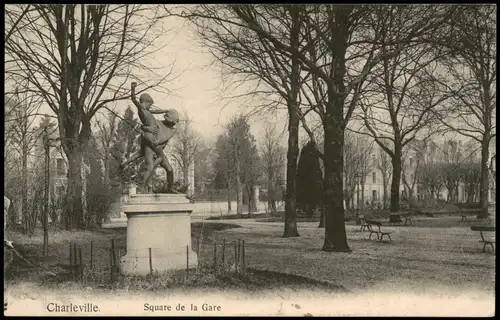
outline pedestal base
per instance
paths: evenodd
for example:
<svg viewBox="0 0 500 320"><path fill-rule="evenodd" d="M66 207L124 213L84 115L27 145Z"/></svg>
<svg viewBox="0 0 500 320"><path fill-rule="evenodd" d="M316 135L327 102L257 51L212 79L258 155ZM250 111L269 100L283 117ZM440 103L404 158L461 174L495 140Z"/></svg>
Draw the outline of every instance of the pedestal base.
<svg viewBox="0 0 500 320"><path fill-rule="evenodd" d="M120 270L123 275L134 276L145 276L151 273L160 273L168 271L197 267L197 255L192 249L190 216L193 206L184 194L158 194L146 195L131 195L130 200L122 207L122 211L127 215L127 254L120 261Z"/></svg>

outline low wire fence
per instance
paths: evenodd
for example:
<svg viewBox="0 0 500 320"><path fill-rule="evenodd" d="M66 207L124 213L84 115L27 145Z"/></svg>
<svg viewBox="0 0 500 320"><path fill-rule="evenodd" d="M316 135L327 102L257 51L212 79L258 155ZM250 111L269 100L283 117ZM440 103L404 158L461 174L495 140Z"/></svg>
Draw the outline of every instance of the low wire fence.
<svg viewBox="0 0 500 320"><path fill-rule="evenodd" d="M191 275L195 275L208 272L217 275L230 273L237 274L245 274L248 269L248 261L245 248L245 240L240 239L236 240L228 241L225 238L218 242L214 240L212 244L207 243L203 248L202 239L196 236L195 245L191 247L186 244L185 257L185 268L177 268L177 271L184 271L184 276L186 279ZM119 279L123 277L120 273L120 260L127 252L125 247L117 244L115 239L111 239L108 246L101 246L98 249L94 241L90 241L90 245L74 242L69 243L69 275L68 280L76 281L86 283L95 281L102 282L109 282L114 283ZM154 268L155 262L158 258L155 254L156 248L148 248L149 277L155 276L159 276L163 273ZM190 264L190 251L194 249L197 255L197 263L195 269Z"/></svg>

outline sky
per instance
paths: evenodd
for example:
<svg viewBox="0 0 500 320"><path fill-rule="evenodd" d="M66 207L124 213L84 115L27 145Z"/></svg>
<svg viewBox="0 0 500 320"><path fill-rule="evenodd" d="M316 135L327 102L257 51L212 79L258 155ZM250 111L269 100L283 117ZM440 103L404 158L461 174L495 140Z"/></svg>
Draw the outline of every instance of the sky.
<svg viewBox="0 0 500 320"><path fill-rule="evenodd" d="M225 89L218 66L213 64L214 58L198 42L194 30L184 19L169 17L167 23L171 31L158 38L159 46L167 45L153 56L160 64L170 65L175 58L172 74L173 80L167 84L170 93L155 92L151 94L157 107L164 109L176 109L181 112L186 111L194 127L206 141L214 141L217 134L222 133L224 125L230 121L231 117L241 112L250 112L245 106L246 100L227 100L234 92ZM277 130L281 132L286 124L284 114L275 116L257 116L250 118L251 130L258 141L261 139L265 121L276 126ZM125 109L129 102L118 102L115 110L121 111Z"/></svg>

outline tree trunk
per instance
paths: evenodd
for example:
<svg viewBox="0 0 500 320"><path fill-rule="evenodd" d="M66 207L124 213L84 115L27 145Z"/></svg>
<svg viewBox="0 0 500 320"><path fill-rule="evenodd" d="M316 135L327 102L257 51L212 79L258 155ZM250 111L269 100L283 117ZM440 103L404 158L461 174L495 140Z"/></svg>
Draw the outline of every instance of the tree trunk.
<svg viewBox="0 0 500 320"><path fill-rule="evenodd" d="M320 215L320 220L318 228L324 228L325 224L325 206L322 204L320 207L321 212Z"/></svg>
<svg viewBox="0 0 500 320"><path fill-rule="evenodd" d="M246 187L246 189L248 196L247 195L248 203L248 214L250 217L253 211L253 207L252 206L253 204L252 197L253 199L252 194L251 188Z"/></svg>
<svg viewBox="0 0 500 320"><path fill-rule="evenodd" d="M469 184L466 188L467 199L466 202L469 203L469 204L473 202L473 195L474 197L473 190L473 186L472 188Z"/></svg>
<svg viewBox="0 0 500 320"><path fill-rule="evenodd" d="M21 210L23 219L25 219L30 215L27 203L28 203L28 148L27 144L23 142L22 161L22 179L21 202Z"/></svg>
<svg viewBox="0 0 500 320"><path fill-rule="evenodd" d="M365 188L365 184L363 181L361 184L361 209L364 209L365 207L365 193L364 195Z"/></svg>
<svg viewBox="0 0 500 320"><path fill-rule="evenodd" d="M489 169L488 165L489 157L489 141L490 139L488 134L485 134L481 148L481 178L480 183L479 198L480 206L481 210L477 218L486 218L489 216L488 209L488 202L489 180Z"/></svg>
<svg viewBox="0 0 500 320"><path fill-rule="evenodd" d="M339 106L333 106L341 111L336 113L330 112L331 117L327 118L325 127L324 158L325 178L324 183L326 212L325 216L325 240L322 250L330 252L349 252L351 251L347 243L344 217L343 194L343 181L342 177L343 167L343 148L344 134L342 126L337 119L333 118L332 116L342 117L342 110Z"/></svg>
<svg viewBox="0 0 500 320"><path fill-rule="evenodd" d="M325 105L325 116L323 121L324 137L324 190L326 210L325 215L325 238L322 250L329 252L350 252L346 236L343 197L343 183L344 133L346 124L344 120L345 87L344 78L346 73L345 58L347 47L349 20L349 9L340 6L336 9L330 9L328 23L332 31L331 45L333 49L332 74L332 81L327 84L328 101Z"/></svg>
<svg viewBox="0 0 500 320"><path fill-rule="evenodd" d="M83 218L82 195L82 177L81 173L82 155L80 150L75 150L71 153L67 154L68 160L68 183L66 199L67 206L64 215L64 225L66 230L77 229L83 227Z"/></svg>
<svg viewBox="0 0 500 320"><path fill-rule="evenodd" d="M111 148L107 148L104 161L104 185L106 186L106 190L108 190L108 187L110 179L110 162L109 149Z"/></svg>
<svg viewBox="0 0 500 320"><path fill-rule="evenodd" d="M228 183L227 195L228 209L228 214L230 214L232 210L231 205L231 200L230 193L231 189L230 188L230 184Z"/></svg>
<svg viewBox="0 0 500 320"><path fill-rule="evenodd" d="M400 209L400 191L399 193L401 179L402 167L401 159L402 155L401 149L396 146L394 155L392 158L393 173L392 177L391 188L390 208L390 212L398 212Z"/></svg>
<svg viewBox="0 0 500 320"><path fill-rule="evenodd" d="M273 184L271 177L269 178L268 185L267 203L269 210L269 211L274 212L275 210L275 205L273 206L274 195Z"/></svg>
<svg viewBox="0 0 500 320"><path fill-rule="evenodd" d="M298 159L299 150L298 143L298 129L300 120L294 109L296 107L289 108L289 122L288 131L289 133L288 142L286 182L285 209L285 221L283 237L296 237L300 236L297 229L296 214L296 179Z"/></svg>
<svg viewBox="0 0 500 320"><path fill-rule="evenodd" d="M296 212L296 181L298 157L299 152L298 141L298 134L300 118L297 111L299 107L298 102L298 96L301 84L299 60L296 53L292 52L291 62L290 85L290 89L287 103L289 120L288 129L288 141L286 183L285 214L285 220L283 237L296 237L300 236L297 229ZM300 44L300 8L293 6L289 8L291 17L290 42L291 47L298 49Z"/></svg>
<svg viewBox="0 0 500 320"><path fill-rule="evenodd" d="M388 181L387 177L383 176L383 209L386 210L387 208L387 187Z"/></svg>
<svg viewBox="0 0 500 320"><path fill-rule="evenodd" d="M236 188L237 212L237 216L242 215L243 209L243 187L242 189L239 173L239 171L236 176Z"/></svg>

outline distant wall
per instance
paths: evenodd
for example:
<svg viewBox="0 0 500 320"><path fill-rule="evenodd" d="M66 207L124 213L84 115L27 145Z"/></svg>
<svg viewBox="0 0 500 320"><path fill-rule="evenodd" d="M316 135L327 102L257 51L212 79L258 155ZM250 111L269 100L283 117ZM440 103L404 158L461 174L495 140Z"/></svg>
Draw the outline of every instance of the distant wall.
<svg viewBox="0 0 500 320"><path fill-rule="evenodd" d="M227 201L196 201L194 204L193 215L202 216L210 216L223 214L224 215L228 213ZM121 202L116 202L112 204L106 223L110 218L126 217L121 211ZM260 201L258 205L258 212L264 212L267 207L267 202ZM236 201L231 201L231 213L236 213L236 208L237 204ZM248 212L248 205L244 203L243 208L243 212ZM127 201L125 200L129 197L124 196L121 201Z"/></svg>

